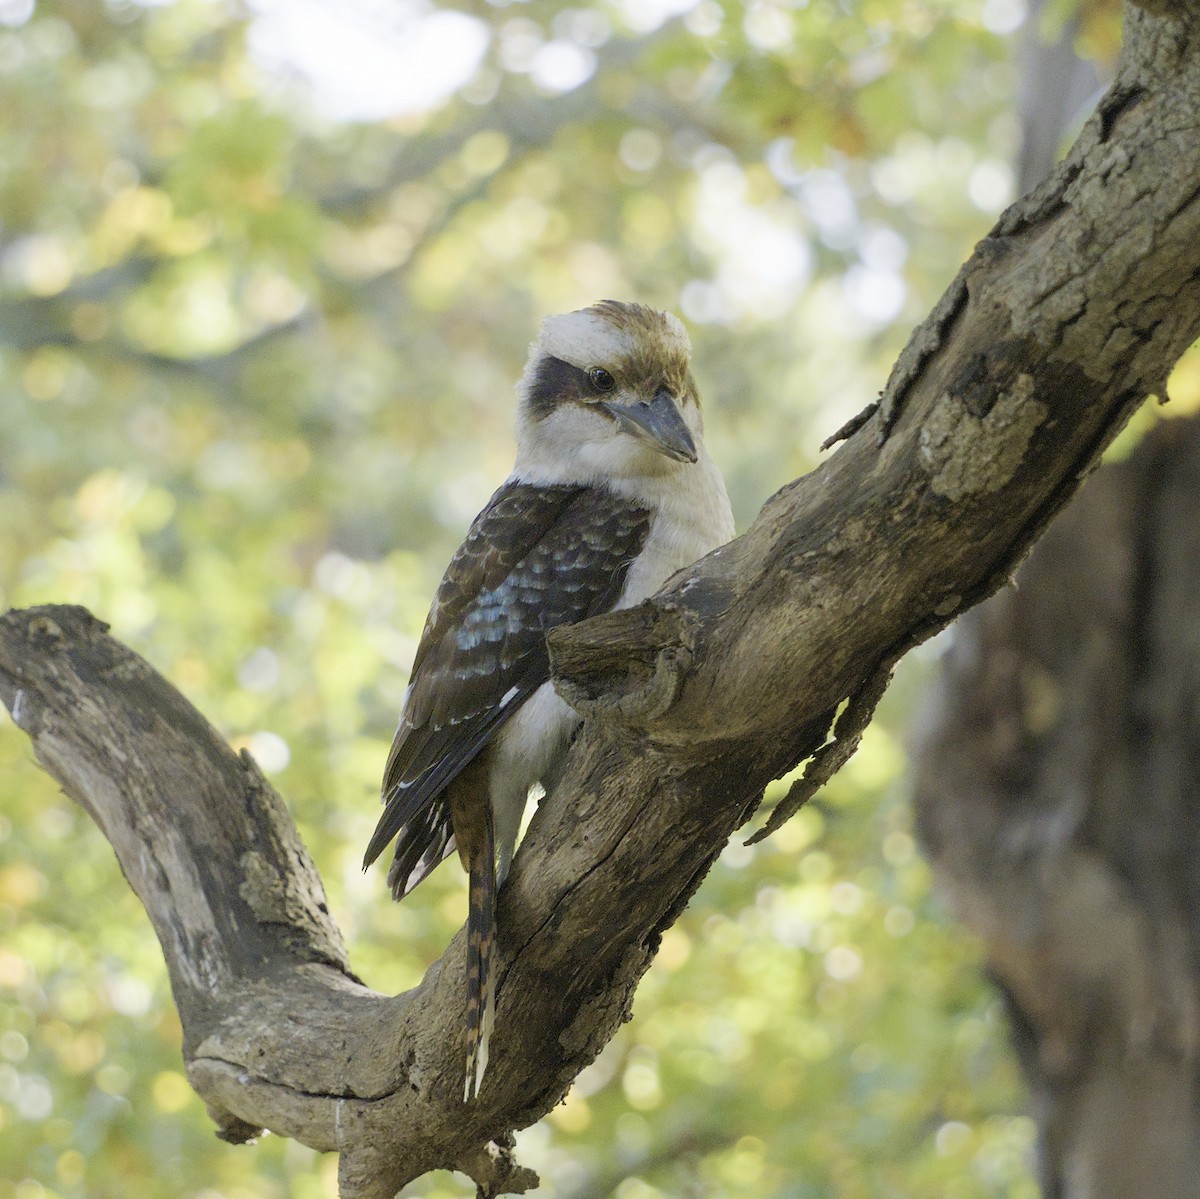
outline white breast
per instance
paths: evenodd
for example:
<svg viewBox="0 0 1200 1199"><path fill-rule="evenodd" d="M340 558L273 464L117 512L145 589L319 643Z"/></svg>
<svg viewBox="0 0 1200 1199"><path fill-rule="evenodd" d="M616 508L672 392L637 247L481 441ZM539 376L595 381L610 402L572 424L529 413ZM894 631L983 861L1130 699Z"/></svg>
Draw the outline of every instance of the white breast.
<svg viewBox="0 0 1200 1199"><path fill-rule="evenodd" d="M618 481L611 485L650 509L654 513L645 547L630 568L625 587L616 607L633 606L658 591L670 576L733 538L734 524L729 500L720 472L702 447L698 461L662 477Z"/></svg>

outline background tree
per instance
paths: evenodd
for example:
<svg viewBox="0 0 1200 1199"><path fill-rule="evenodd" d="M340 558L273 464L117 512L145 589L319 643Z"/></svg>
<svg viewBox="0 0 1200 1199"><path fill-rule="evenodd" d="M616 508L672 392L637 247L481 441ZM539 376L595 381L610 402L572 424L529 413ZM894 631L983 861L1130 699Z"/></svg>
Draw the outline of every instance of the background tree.
<svg viewBox="0 0 1200 1199"><path fill-rule="evenodd" d="M745 523L767 493L808 466L812 447L878 387L904 335L1005 199L1014 131L1003 40L1017 14L1001 5L914 6L875 24L866 12L696 6L679 19L618 7L472 11L482 61L421 113L369 125L347 120L345 95L280 76L307 63L271 8L241 20L215 4L154 8L16 4L6 10L4 359L6 408L0 553L5 603L76 599L101 612L282 781L354 946L354 966L381 988L412 986L449 937L459 905L453 877L430 881L422 907L387 905L378 881L357 876L359 850L375 817L373 791L425 604L449 548L509 462L510 388L537 315L611 293L678 307L694 322L714 441ZM894 794L900 754L881 723L851 769L772 843L731 850L667 941L639 996L638 1018L521 1150L565 1189L780 1191L796 1177L841 1193L941 1187L969 1196L1019 1187L1030 1132L989 1025L989 1002L964 968L972 950L927 921L925 877ZM237 1154L216 1144L178 1069L177 1036L155 943L98 836L28 765L23 739L5 727L4 944L6 1141L14 1185L65 1194L324 1193L332 1165L274 1139ZM1184 402L1197 391L1185 373L1171 389Z"/></svg>
<svg viewBox="0 0 1200 1199"><path fill-rule="evenodd" d="M1200 1136L1193 1099L1197 1082L1195 807L1197 794L1195 616L1197 545L1192 513L1200 496L1200 422L1170 421L1146 438L1129 460L1104 468L1038 545L1011 588L960 620L944 671L930 697L916 775L918 823L938 881L959 915L985 943L988 971L1003 993L1039 1127L1040 1181L1049 1199L1115 1199L1140 1194L1182 1198L1193 1193L1200 1160Z"/></svg>

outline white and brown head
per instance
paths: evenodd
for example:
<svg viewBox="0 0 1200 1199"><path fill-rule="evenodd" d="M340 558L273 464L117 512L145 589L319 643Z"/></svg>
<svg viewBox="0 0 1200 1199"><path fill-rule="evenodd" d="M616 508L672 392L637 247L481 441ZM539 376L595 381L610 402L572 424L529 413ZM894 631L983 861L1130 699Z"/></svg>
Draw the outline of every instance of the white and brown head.
<svg viewBox="0 0 1200 1199"><path fill-rule="evenodd" d="M682 470L697 461L702 425L699 398L689 365L691 344L682 325L675 316L637 304L607 301L570 313L546 318L534 343L519 388L517 472L546 481L619 479Z"/></svg>

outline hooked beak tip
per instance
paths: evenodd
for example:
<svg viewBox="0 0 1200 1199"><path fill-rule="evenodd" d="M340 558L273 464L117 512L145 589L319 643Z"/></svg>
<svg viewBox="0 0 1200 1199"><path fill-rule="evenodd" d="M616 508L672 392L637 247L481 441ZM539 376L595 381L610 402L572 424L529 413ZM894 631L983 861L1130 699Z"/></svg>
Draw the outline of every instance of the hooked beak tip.
<svg viewBox="0 0 1200 1199"><path fill-rule="evenodd" d="M650 402L643 401L627 407L614 405L608 409L623 431L646 443L664 456L679 462L694 463L698 461L698 454L692 434L685 422L673 397L665 389L659 391Z"/></svg>

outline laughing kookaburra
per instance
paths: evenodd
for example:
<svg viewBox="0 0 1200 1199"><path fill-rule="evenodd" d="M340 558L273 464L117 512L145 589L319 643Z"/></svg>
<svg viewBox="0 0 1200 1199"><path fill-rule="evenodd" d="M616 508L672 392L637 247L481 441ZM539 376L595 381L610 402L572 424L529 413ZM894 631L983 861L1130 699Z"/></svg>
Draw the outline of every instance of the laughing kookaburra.
<svg viewBox="0 0 1200 1199"><path fill-rule="evenodd" d="M690 341L676 317L638 305L609 301L544 321L518 386L517 451L513 472L478 516L445 573L425 625L383 781L384 812L365 854L367 866L395 839L388 884L400 900L455 848L469 876L466 1022L468 1049L464 1101L477 1094L486 1065L494 986L490 976L495 896L509 870L529 789L555 780L580 717L552 689L545 636L549 629L644 600L676 572L733 537L733 520L722 476L704 448L699 397L689 367Z"/></svg>

